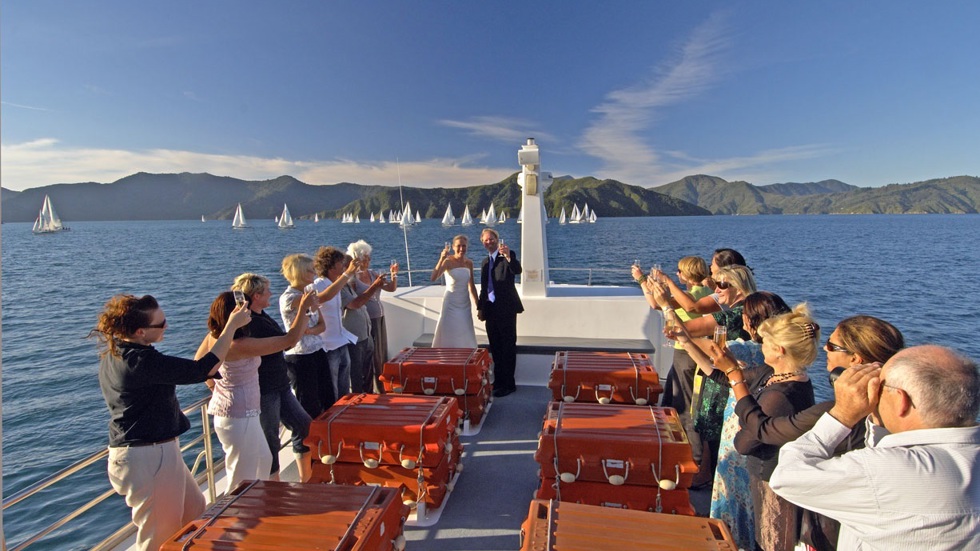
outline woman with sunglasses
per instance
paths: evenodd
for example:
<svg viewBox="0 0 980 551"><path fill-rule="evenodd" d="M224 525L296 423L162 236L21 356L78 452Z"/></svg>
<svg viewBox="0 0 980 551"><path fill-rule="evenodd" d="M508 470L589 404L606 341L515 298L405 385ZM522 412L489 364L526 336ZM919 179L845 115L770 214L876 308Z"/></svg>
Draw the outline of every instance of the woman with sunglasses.
<svg viewBox="0 0 980 551"><path fill-rule="evenodd" d="M695 381L696 369L692 368L678 373L679 385L673 391L671 406L677 409L691 442L695 460L699 464L704 475L698 476L696 485L710 485L714 471L723 420L722 415L728 393L723 393L717 388L704 391L706 387L713 385L712 381L699 376L700 384ZM753 273L746 266L734 265L719 269L713 278L716 284L717 303L725 309L681 323L692 337L713 337L717 327L725 327L727 340L741 339L746 340L751 336L743 329L742 316L744 298L757 291ZM657 285L653 285L654 298L660 303L665 304L668 298L664 289ZM703 390L695 395L695 391L698 387ZM685 408L683 415L681 407Z"/></svg>
<svg viewBox="0 0 980 551"><path fill-rule="evenodd" d="M178 436L190 428L190 422L182 412L175 393L176 385L200 383L216 375L229 350L234 332L250 322L249 310L243 305L232 310L225 328L196 361L161 354L152 345L163 340L168 321L154 296L116 295L107 302L90 336L97 338L100 349L99 384L110 413L108 473L113 489L124 497L132 512L132 519L137 528L137 547L141 550L156 549L183 525L198 517L204 511L205 501L203 495L181 456Z"/></svg>
<svg viewBox="0 0 980 551"><path fill-rule="evenodd" d="M679 307L692 314L706 314L725 310L727 306L719 301L719 295L715 293L717 284L714 276L723 268L733 266L746 266L744 256L732 249L717 249L713 254L711 263L708 267L709 272L697 283L707 288L709 292L703 297L694 297L686 293L670 278L662 272L655 270L651 272L654 280L665 285L671 298L671 303L675 308ZM636 273L639 268L634 269L634 279L640 280ZM751 267L748 272L752 272Z"/></svg>
<svg viewBox="0 0 980 551"><path fill-rule="evenodd" d="M737 401L735 411L744 431L754 439L766 445L779 446L794 440L811 429L819 418L833 407L834 401L822 402L790 416L774 416L768 413L741 381L745 381L745 375L732 364L732 359L716 348L707 353L718 360L716 364L719 370L724 368L733 387L733 395ZM824 346L827 356L827 369L829 373L838 367L848 368L867 363L884 363L905 346L903 334L894 326L883 320L871 316L859 315L847 318L837 324ZM799 539L812 548L822 550L835 550L839 525L836 521L805 510ZM864 447L865 425L858 424L836 450L837 454Z"/></svg>
<svg viewBox="0 0 980 551"><path fill-rule="evenodd" d="M295 345L307 329L306 311L316 304L315 293L305 293L301 303L301 311L285 335L260 338L253 336L247 327L237 330L227 356L220 366L221 379L208 382L213 392L207 412L214 417L214 428L225 454L226 468L227 492L233 490L241 482L248 479L269 480L271 471L272 456L260 423L261 399L258 370L262 356L281 352ZM202 341L196 357L201 358L224 330L236 305L234 292L228 291L220 294L212 303L208 323L209 333Z"/></svg>

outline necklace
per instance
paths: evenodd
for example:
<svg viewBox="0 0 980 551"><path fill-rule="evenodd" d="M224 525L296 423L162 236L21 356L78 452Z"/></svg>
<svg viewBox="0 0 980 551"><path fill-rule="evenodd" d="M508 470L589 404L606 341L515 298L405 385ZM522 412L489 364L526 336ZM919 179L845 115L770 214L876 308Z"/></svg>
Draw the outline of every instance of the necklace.
<svg viewBox="0 0 980 551"><path fill-rule="evenodd" d="M807 371L803 370L796 371L785 373L781 373L777 374L775 373L768 378L764 386L766 386L791 379L800 375L805 375Z"/></svg>

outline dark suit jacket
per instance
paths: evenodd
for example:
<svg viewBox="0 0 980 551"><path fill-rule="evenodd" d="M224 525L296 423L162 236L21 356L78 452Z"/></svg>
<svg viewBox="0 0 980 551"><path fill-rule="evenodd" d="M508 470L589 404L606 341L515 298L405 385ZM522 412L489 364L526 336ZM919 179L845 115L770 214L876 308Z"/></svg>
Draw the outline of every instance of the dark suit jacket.
<svg viewBox="0 0 980 551"><path fill-rule="evenodd" d="M515 315L523 312L524 308L515 287L515 276L522 273L522 267L514 251L509 251L509 261L505 261L498 252L492 271L489 267L489 255L485 255L481 268L481 288L477 306L478 311L485 314L488 310L488 277L492 272L495 298L492 309L499 313L511 313Z"/></svg>

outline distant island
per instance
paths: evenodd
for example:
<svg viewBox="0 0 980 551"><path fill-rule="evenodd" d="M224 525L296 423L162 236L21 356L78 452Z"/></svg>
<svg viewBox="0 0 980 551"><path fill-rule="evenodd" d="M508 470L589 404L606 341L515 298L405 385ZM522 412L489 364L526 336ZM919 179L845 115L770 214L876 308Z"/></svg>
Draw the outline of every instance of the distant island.
<svg viewBox="0 0 980 551"><path fill-rule="evenodd" d="M402 209L398 188L342 183L330 185L309 185L288 175L265 181L249 181L203 173L153 174L140 172L111 183L56 184L17 192L2 188L2 218L4 222L33 222L45 195L50 195L64 221L75 221L214 219L231 219L239 202L250 219L273 219L287 203L295 219L338 218L349 212L367 221L371 213ZM959 176L906 184L893 184L877 188L863 188L832 180L809 183L782 183L761 186L704 175L693 175L678 181L649 189L609 179L558 177L545 193L545 204L549 217L558 217L563 207L569 214L575 204L581 208L587 203L600 219L609 217L792 214L864 214L977 213L980 202L980 177ZM474 215L494 204L496 211L515 219L521 205L516 173L499 182L475 187L429 189L402 187L401 196L426 218L441 218L448 203L458 217L466 205Z"/></svg>

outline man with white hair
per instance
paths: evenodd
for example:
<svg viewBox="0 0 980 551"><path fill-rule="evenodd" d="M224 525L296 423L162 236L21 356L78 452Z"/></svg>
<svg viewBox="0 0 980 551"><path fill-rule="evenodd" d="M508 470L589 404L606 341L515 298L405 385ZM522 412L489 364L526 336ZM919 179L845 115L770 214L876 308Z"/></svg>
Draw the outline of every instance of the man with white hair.
<svg viewBox="0 0 980 551"><path fill-rule="evenodd" d="M980 429L976 420L980 410L980 378L976 363L943 346L928 345L902 349L880 368L875 363L847 369L835 383L836 403L810 431L797 440L783 446L770 485L777 494L795 504L838 520L842 524L837 549L938 550L980 549L980 473L977 466L980 453ZM834 457L834 449L850 432L852 427L868 419L868 447Z"/></svg>

